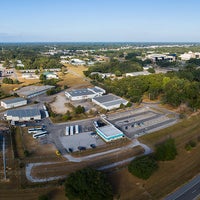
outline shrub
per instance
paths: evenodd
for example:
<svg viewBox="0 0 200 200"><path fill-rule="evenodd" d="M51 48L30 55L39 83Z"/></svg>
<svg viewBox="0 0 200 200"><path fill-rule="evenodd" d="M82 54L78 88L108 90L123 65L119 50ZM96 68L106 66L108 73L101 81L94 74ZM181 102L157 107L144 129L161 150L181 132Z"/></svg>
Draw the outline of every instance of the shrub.
<svg viewBox="0 0 200 200"><path fill-rule="evenodd" d="M167 140L163 143L156 146L156 150L155 155L157 160L165 161L168 160L174 160L177 154L177 150L176 148L174 139L171 138Z"/></svg>
<svg viewBox="0 0 200 200"><path fill-rule="evenodd" d="M185 146L186 151L190 151L192 148L188 142Z"/></svg>
<svg viewBox="0 0 200 200"><path fill-rule="evenodd" d="M49 199L48 195L40 195L38 198L38 200L49 200Z"/></svg>
<svg viewBox="0 0 200 200"><path fill-rule="evenodd" d="M138 177L139 178L146 180L147 179L158 169L158 165L156 160L155 159L152 155L147 155L149 156L144 155L146 156L139 157L134 160L129 164L128 169L130 173Z"/></svg>
<svg viewBox="0 0 200 200"><path fill-rule="evenodd" d="M191 140L190 142L189 140L189 143L192 148L196 147L196 142Z"/></svg>
<svg viewBox="0 0 200 200"><path fill-rule="evenodd" d="M30 152L28 150L24 150L24 156L26 157L30 156Z"/></svg>
<svg viewBox="0 0 200 200"><path fill-rule="evenodd" d="M186 151L190 151L192 148L196 147L196 142L191 140L187 143L186 143L185 147Z"/></svg>

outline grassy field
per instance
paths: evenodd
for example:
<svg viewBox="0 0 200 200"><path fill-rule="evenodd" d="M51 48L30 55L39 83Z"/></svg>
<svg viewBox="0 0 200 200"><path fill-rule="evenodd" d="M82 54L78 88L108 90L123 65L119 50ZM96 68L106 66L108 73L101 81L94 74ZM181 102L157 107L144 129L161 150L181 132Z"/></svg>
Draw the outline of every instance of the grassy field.
<svg viewBox="0 0 200 200"><path fill-rule="evenodd" d="M62 86L63 85L67 85L68 87L77 88L81 88L91 86L90 82L85 77L83 73L83 71L87 70L87 68L83 66L75 66L67 64L65 65L67 69L68 70L66 74L59 73L59 77L63 80L58 83L58 84Z"/></svg>
<svg viewBox="0 0 200 200"><path fill-rule="evenodd" d="M152 148L156 144L163 141L168 138L171 137L175 138L175 140L178 152L178 155L175 160L171 161L159 162L159 170L153 174L150 180L144 181L133 176L128 172L127 167L121 170L113 173L109 175L111 181L112 181L116 196L120 197L120 199L127 200L131 199L138 200L161 199L181 185L188 181L200 172L200 158L199 154L200 150L200 143L198 143L197 138L200 134L200 115L192 117L166 129L144 136L140 140L146 144L150 145ZM198 145L189 152L185 151L185 144L192 139Z"/></svg>

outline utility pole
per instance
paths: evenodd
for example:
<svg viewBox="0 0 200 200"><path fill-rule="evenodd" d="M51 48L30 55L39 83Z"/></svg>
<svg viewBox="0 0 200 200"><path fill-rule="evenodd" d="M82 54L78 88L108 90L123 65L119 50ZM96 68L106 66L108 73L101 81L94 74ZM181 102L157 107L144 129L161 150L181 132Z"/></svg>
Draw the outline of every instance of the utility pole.
<svg viewBox="0 0 200 200"><path fill-rule="evenodd" d="M5 137L3 137L3 143L2 147L3 151L3 158L4 172L4 180L6 180L6 164L5 151Z"/></svg>

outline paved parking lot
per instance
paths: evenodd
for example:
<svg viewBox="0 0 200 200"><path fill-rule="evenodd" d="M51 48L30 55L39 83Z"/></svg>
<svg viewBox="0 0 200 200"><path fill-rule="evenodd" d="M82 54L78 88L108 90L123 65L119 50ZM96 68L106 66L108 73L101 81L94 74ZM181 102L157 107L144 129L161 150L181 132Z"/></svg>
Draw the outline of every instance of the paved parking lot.
<svg viewBox="0 0 200 200"><path fill-rule="evenodd" d="M95 146L99 146L105 144L104 142L99 136L95 135L91 135L91 132L86 132L82 133L76 134L72 136L65 136L59 137L60 140L65 149L69 150L70 147L73 151L77 151L79 150L78 147L85 147L86 149L93 148L89 145L94 144Z"/></svg>
<svg viewBox="0 0 200 200"><path fill-rule="evenodd" d="M177 120L175 116L170 118L168 117L166 113L157 112L148 108L141 108L134 111L127 112L123 114L119 118L113 117L107 119L112 123L116 125L115 126L121 130L130 138L132 138L140 136L166 127L173 124Z"/></svg>

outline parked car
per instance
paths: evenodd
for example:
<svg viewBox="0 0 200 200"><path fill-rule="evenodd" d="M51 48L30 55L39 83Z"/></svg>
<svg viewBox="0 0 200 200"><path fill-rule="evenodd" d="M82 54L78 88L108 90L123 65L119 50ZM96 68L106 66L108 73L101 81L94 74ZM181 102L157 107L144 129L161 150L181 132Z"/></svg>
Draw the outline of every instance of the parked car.
<svg viewBox="0 0 200 200"><path fill-rule="evenodd" d="M78 150L81 151L86 150L86 147L80 146L78 146Z"/></svg>
<svg viewBox="0 0 200 200"><path fill-rule="evenodd" d="M71 153L74 151L72 150L74 149L70 148L67 150Z"/></svg>
<svg viewBox="0 0 200 200"><path fill-rule="evenodd" d="M90 144L91 149L92 148L96 148L96 145L94 144Z"/></svg>

